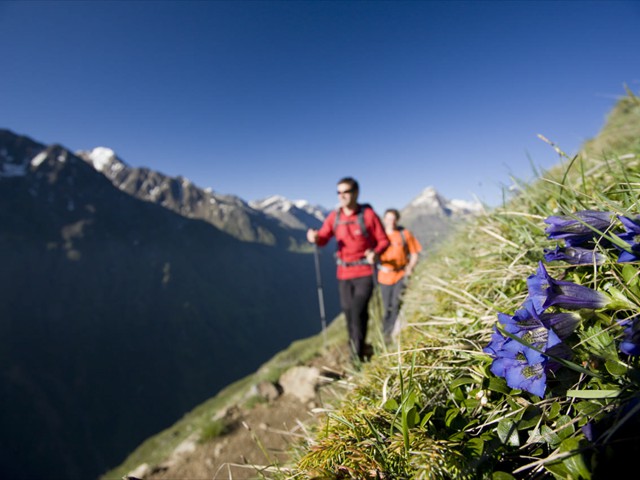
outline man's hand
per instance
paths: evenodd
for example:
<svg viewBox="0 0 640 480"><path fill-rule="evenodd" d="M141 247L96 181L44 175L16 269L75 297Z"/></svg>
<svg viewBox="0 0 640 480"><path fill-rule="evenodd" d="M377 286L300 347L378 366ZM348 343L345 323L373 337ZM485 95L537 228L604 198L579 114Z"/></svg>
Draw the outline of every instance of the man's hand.
<svg viewBox="0 0 640 480"><path fill-rule="evenodd" d="M374 265L377 259L377 256L374 250L369 249L365 251L365 257L368 263Z"/></svg>
<svg viewBox="0 0 640 480"><path fill-rule="evenodd" d="M307 232L307 240L311 243L315 244L317 240L318 235L318 231L313 229L309 229Z"/></svg>

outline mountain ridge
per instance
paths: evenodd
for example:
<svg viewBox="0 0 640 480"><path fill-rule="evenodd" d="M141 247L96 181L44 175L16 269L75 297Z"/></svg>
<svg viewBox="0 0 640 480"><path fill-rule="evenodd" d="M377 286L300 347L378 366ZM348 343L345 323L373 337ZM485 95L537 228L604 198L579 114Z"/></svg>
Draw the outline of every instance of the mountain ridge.
<svg viewBox="0 0 640 480"><path fill-rule="evenodd" d="M0 366L0 392L5 408L0 414L0 439L12 448L0 451L0 472L4 478L91 478L108 469L145 438L159 430L226 385L254 370L267 358L292 341L320 330L313 257L282 246L242 241L205 221L186 217L159 204L135 197L119 188L87 162L60 145L47 146L0 129L0 287L7 301L0 303L0 332L11 341L4 344ZM322 256L321 268L327 287L325 299L328 315L336 315L339 307L332 286L334 267L331 256Z"/></svg>

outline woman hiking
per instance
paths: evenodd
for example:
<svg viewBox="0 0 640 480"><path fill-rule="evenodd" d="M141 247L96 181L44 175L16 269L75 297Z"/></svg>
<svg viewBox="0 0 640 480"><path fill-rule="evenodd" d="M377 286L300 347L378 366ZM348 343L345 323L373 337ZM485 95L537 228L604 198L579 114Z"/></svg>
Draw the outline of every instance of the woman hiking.
<svg viewBox="0 0 640 480"><path fill-rule="evenodd" d="M401 296L406 286L406 282L417 263L422 246L412 233L398 224L401 215L397 209L390 208L386 210L383 216L384 227L391 244L380 257L380 264L378 270L378 280L384 309L383 324L383 331L385 342L390 344L394 332L400 307Z"/></svg>

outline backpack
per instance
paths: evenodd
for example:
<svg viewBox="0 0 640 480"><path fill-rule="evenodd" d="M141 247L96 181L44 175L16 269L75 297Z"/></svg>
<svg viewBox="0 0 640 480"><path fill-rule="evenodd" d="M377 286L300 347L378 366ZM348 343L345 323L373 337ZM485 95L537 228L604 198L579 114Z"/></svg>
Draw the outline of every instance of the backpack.
<svg viewBox="0 0 640 480"><path fill-rule="evenodd" d="M367 238L369 234L364 221L364 211L368 208L373 208L368 204L361 204L357 216L357 220L356 220L359 224L364 237ZM337 226L341 224L347 224L356 223L352 220L344 221L340 220L341 207L338 207L335 212L335 219L333 227L333 231L336 232Z"/></svg>
<svg viewBox="0 0 640 480"><path fill-rule="evenodd" d="M408 259L410 253L409 250L406 239L404 229L404 227L402 227L398 226L398 229L401 235L403 249Z"/></svg>
<svg viewBox="0 0 640 480"><path fill-rule="evenodd" d="M347 224L358 223L361 229L364 238L368 238L369 234L364 221L364 212L366 208L373 208L368 204L360 204L356 220L350 220L344 221L340 219L341 208L339 206L335 211L335 219L333 227L334 235L339 224ZM338 253L336 250L335 257L337 265L350 266L368 264L365 258L354 262L344 262L338 257Z"/></svg>

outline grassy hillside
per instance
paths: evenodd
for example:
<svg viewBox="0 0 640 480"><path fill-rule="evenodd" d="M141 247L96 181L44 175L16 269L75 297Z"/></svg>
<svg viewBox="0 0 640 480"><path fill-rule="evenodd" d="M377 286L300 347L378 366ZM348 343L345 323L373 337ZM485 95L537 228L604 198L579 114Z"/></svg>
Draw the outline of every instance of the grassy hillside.
<svg viewBox="0 0 640 480"><path fill-rule="evenodd" d="M638 338L635 318L640 312L640 289L638 261L621 262L623 252L640 240L640 231L622 224L617 215L635 219L640 210L637 202L640 184L640 100L629 94L612 111L602 132L575 158L569 158L554 144L563 161L529 185L521 184L519 194L505 205L470 226L420 264L404 302L404 327L397 352L377 357L365 368L356 387L319 423L316 432L298 449L294 469L281 474L281 478L426 479L471 478L594 478L631 468L639 451L639 362L634 350ZM549 217L562 215L561 226L580 231L589 239L588 264L576 265L544 256L558 246L565 256L576 251L565 248L578 243L577 237L550 239L546 231ZM576 212L586 210L612 213L608 228Z"/></svg>

